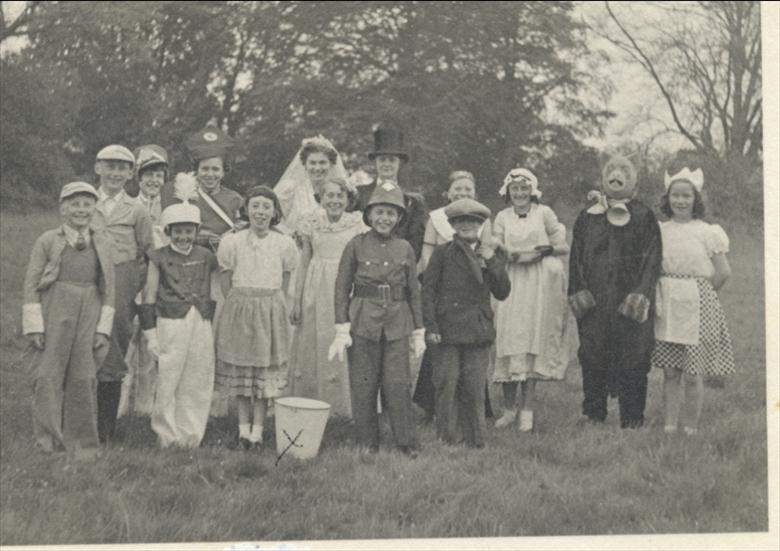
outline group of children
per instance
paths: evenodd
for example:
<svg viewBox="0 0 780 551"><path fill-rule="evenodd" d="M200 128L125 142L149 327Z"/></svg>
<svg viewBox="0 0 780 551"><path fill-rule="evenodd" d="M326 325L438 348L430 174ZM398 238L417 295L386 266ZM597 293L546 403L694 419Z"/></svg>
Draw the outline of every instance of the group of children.
<svg viewBox="0 0 780 551"><path fill-rule="evenodd" d="M533 429L533 385L538 379L561 380L571 357L578 351L583 374L583 414L594 423L605 420L607 394L619 396L621 427L642 425L649 365L664 369L665 431L677 431L684 381L686 406L683 422L686 433L695 433L701 410L703 373L733 373L734 361L724 316L715 292L728 278L728 240L720 227L702 222L702 172L685 169L667 177L662 211L672 219L659 227L652 212L634 198L636 175L624 161L608 165L596 204L582 212L575 225L567 285L562 257L569 253L564 228L550 208L540 204L537 178L527 169L511 170L499 192L509 204L490 225L490 210L475 199L473 175L461 172L452 182L470 180L470 193L452 193L451 202L429 222L444 236L438 243L426 243L417 213L425 211L421 198L403 191L395 179L383 178L383 162L398 171L403 150L376 142L378 180L362 190L362 226L344 243L333 285L333 334L326 361L347 361L349 385L348 411L354 420L358 442L370 452L379 451L378 395L400 452L413 457L419 452L412 406L413 362L428 356L437 434L445 442L484 447L487 367L494 363L493 381L502 383L506 407L496 426L509 426L518 416L515 401L520 384L520 429ZM239 448L261 448L268 402L289 392L291 330L287 288L300 260L295 238L277 229L285 214L276 193L264 185L250 189L239 204L220 184L225 167L225 156L213 149L219 134L209 130L199 134L207 152L195 161L197 179L180 174L172 188L175 200L162 209L159 196L167 175L167 156L150 145L137 155L140 185L154 188L133 200L122 190L136 168L136 157L123 146L108 146L98 153L95 168L101 187L82 182L67 183L59 194L63 225L42 235L34 246L24 288L23 326L33 378L33 419L35 439L47 451L70 449L92 458L102 443L112 438L135 313L149 354L158 361L150 423L162 446L198 447L204 435L214 388L236 398ZM344 210L345 186L329 187L338 220ZM298 296L292 304L293 323L303 314ZM246 221L238 223L240 205Z"/></svg>

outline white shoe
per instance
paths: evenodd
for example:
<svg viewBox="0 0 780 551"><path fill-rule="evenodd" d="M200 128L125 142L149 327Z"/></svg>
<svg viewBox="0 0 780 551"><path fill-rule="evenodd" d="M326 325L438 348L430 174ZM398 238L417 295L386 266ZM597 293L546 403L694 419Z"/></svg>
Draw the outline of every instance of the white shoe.
<svg viewBox="0 0 780 551"><path fill-rule="evenodd" d="M533 410L520 410L520 417L519 430L522 432L529 432L533 430Z"/></svg>
<svg viewBox="0 0 780 551"><path fill-rule="evenodd" d="M495 428L502 428L510 425L516 420L517 416L517 410L504 410L502 417L498 419L495 423Z"/></svg>

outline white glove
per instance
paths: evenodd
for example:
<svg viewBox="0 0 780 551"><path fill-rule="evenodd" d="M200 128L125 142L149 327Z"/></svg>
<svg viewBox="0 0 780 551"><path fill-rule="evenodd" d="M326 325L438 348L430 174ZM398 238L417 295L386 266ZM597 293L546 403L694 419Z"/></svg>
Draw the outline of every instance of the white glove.
<svg viewBox="0 0 780 551"><path fill-rule="evenodd" d="M352 345L352 340L350 335L351 323L343 323L341 324L335 324L336 333L335 337L330 346L328 354L328 361L332 361L334 357L338 357L339 361L344 361L344 356L346 349Z"/></svg>
<svg viewBox="0 0 780 551"><path fill-rule="evenodd" d="M153 329L143 330L144 336L147 342L147 349L155 358L159 358L159 346L156 328L151 328Z"/></svg>
<svg viewBox="0 0 780 551"><path fill-rule="evenodd" d="M413 331L411 337L411 347L413 351L415 359L417 359L421 357L426 349L425 338L425 329L421 328Z"/></svg>

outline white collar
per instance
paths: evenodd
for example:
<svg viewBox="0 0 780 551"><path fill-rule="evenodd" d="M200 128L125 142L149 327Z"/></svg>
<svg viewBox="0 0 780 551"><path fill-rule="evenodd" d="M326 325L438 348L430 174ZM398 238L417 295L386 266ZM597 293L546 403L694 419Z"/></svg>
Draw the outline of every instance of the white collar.
<svg viewBox="0 0 780 551"><path fill-rule="evenodd" d="M181 249L178 247L172 242L171 241L170 245L172 249L176 252L185 256L189 256L189 255L193 248L192 243L187 250Z"/></svg>
<svg viewBox="0 0 780 551"><path fill-rule="evenodd" d="M67 242L73 247L75 247L78 239L79 235L83 236L86 244L89 245L91 240L90 233L87 227L81 232L73 228L66 224L61 225Z"/></svg>

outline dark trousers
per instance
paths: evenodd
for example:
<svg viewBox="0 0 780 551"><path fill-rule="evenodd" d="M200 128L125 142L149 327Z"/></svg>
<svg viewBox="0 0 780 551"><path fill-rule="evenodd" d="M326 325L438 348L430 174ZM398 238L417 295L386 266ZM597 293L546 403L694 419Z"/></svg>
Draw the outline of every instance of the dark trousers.
<svg viewBox="0 0 780 551"><path fill-rule="evenodd" d="M432 345L429 345L423 356L420 370L414 392L413 399L414 403L423 409L428 416L432 418L435 412L435 389L433 383L433 358ZM493 415L490 401L488 384L486 380L485 385L485 416L490 419Z"/></svg>
<svg viewBox="0 0 780 551"><path fill-rule="evenodd" d="M120 401L122 381L110 381L108 382L98 382L97 389L97 406L98 412L97 425L99 439L102 444L114 438L118 407Z"/></svg>
<svg viewBox="0 0 780 551"><path fill-rule="evenodd" d="M608 370L606 362L597 362L580 354L584 396L583 405L583 414L596 421L604 421L607 416L607 400L610 392L617 395L619 403L620 424L622 428L637 427L643 425L647 390L647 370L641 365L622 366L618 369Z"/></svg>
<svg viewBox="0 0 780 551"><path fill-rule="evenodd" d="M101 443L113 438L121 390L121 382L128 369L125 361L125 357L133 332L132 320L135 314L134 299L139 289L139 266L134 260L115 265L115 310L109 349L105 360L98 370L97 376L98 382L97 392L98 410L98 433Z"/></svg>
<svg viewBox="0 0 780 551"><path fill-rule="evenodd" d="M353 345L348 349L352 412L356 427L358 441L363 445L371 447L378 447L380 434L377 406L377 397L380 387L383 397L383 404L388 414L393 435L397 446L415 446L413 414L411 404L411 380L409 362L409 339L405 337L390 341L386 340L383 334L379 342L353 335Z"/></svg>
<svg viewBox="0 0 780 551"><path fill-rule="evenodd" d="M462 429L465 442L470 445L484 445L486 428L485 413L485 397L484 392L486 377L486 368L489 357L489 346L465 344L441 344L433 347L433 383L436 391L435 396L436 421L437 435L447 442L457 442L458 425Z"/></svg>

